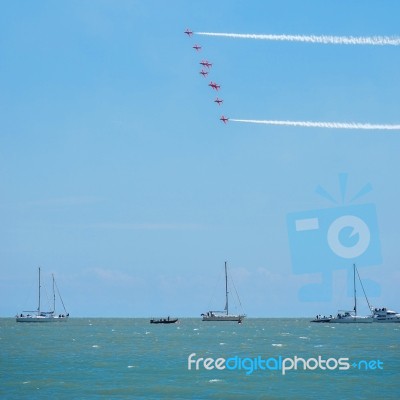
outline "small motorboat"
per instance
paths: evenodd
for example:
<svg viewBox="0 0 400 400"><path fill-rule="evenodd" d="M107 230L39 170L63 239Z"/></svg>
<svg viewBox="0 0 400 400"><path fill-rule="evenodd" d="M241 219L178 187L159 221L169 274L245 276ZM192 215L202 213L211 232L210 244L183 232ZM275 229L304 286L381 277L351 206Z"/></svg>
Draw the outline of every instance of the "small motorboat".
<svg viewBox="0 0 400 400"><path fill-rule="evenodd" d="M155 324L169 324L176 323L178 320L178 318L170 318L169 316L166 318L157 318L159 319L152 318L150 321L150 323Z"/></svg>

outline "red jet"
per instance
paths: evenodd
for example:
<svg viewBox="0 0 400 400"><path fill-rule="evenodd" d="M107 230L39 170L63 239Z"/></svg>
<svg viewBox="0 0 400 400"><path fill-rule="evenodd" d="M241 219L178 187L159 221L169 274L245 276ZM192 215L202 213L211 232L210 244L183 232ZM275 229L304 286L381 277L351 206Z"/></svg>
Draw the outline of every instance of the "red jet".
<svg viewBox="0 0 400 400"><path fill-rule="evenodd" d="M183 32L189 36L189 37L193 35L193 31L192 31L188 28L187 27L186 31Z"/></svg>
<svg viewBox="0 0 400 400"><path fill-rule="evenodd" d="M199 73L203 75L204 79L208 74L208 71L201 70Z"/></svg>
<svg viewBox="0 0 400 400"><path fill-rule="evenodd" d="M219 105L221 105L223 102L223 100L222 100L217 97L214 101L215 102Z"/></svg>
<svg viewBox="0 0 400 400"><path fill-rule="evenodd" d="M226 124L228 121L230 119L222 115L223 116L219 119Z"/></svg>
<svg viewBox="0 0 400 400"><path fill-rule="evenodd" d="M203 48L202 47L196 44L192 47L197 51L199 51Z"/></svg>
<svg viewBox="0 0 400 400"><path fill-rule="evenodd" d="M217 91L220 89L220 85L219 85L216 83L211 81L209 85L207 86L209 86L213 89Z"/></svg>
<svg viewBox="0 0 400 400"><path fill-rule="evenodd" d="M210 63L206 60L202 60L199 64L200 64L204 67L208 68L212 67L212 63Z"/></svg>

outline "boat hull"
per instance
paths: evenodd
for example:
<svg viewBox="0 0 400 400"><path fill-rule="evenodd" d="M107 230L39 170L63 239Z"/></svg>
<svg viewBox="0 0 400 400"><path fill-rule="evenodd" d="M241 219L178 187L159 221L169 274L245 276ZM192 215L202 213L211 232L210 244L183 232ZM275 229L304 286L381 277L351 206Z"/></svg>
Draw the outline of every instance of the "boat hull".
<svg viewBox="0 0 400 400"><path fill-rule="evenodd" d="M331 323L371 323L373 322L373 318L371 317L346 317L342 318L333 318L328 322Z"/></svg>
<svg viewBox="0 0 400 400"><path fill-rule="evenodd" d="M16 322L35 323L43 323L62 322L66 322L68 319L68 317L46 317L36 316L28 317L24 316L26 317L16 317Z"/></svg>
<svg viewBox="0 0 400 400"><path fill-rule="evenodd" d="M400 318L376 318L376 316L373 320L374 323L400 323Z"/></svg>
<svg viewBox="0 0 400 400"><path fill-rule="evenodd" d="M376 323L400 323L400 319L396 320L375 320L375 318L373 322Z"/></svg>
<svg viewBox="0 0 400 400"><path fill-rule="evenodd" d="M202 317L202 321L211 321L215 322L220 321L224 321L241 322L244 318L244 316L242 315L225 315L217 316L219 315L209 316L205 315Z"/></svg>
<svg viewBox="0 0 400 400"><path fill-rule="evenodd" d="M320 323L329 323L331 320L331 318L317 318L312 320L309 322Z"/></svg>

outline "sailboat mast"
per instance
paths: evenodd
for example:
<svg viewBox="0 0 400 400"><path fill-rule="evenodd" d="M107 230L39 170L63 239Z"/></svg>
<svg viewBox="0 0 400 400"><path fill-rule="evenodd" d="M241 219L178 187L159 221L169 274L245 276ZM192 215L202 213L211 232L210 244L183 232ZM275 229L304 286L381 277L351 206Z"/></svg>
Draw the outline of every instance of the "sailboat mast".
<svg viewBox="0 0 400 400"><path fill-rule="evenodd" d="M38 288L38 295L39 293L38 300L38 315L40 315L41 301L41 274L40 276L41 270L39 266L38 273L39 271Z"/></svg>
<svg viewBox="0 0 400 400"><path fill-rule="evenodd" d="M55 312L55 283L54 274L52 274L53 286L53 315Z"/></svg>
<svg viewBox="0 0 400 400"><path fill-rule="evenodd" d="M354 307L355 315L357 315L357 306L356 289L356 267L354 263L353 265L353 276L354 294Z"/></svg>
<svg viewBox="0 0 400 400"><path fill-rule="evenodd" d="M228 287L227 270L227 263L225 260L225 275L226 297L226 315L229 315L228 306Z"/></svg>

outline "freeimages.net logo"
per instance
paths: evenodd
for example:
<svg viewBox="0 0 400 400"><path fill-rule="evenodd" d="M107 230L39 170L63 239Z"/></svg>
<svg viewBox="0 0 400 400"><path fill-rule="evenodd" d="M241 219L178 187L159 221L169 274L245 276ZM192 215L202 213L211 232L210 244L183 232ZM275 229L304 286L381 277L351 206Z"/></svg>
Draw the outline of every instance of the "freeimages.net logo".
<svg viewBox="0 0 400 400"><path fill-rule="evenodd" d="M299 293L300 300L307 301L330 301L332 296L332 274L334 270L347 269L354 263L359 267L373 266L381 264L381 254L376 209L375 204L351 204L372 190L371 184L367 184L350 199L349 205L345 205L347 192L347 174L340 174L339 177L342 205L329 208L289 213L287 217L287 225L293 272L297 274L322 273L323 281L321 285L311 284L302 288ZM316 188L317 193L335 204L340 204L336 199L320 186Z"/></svg>

